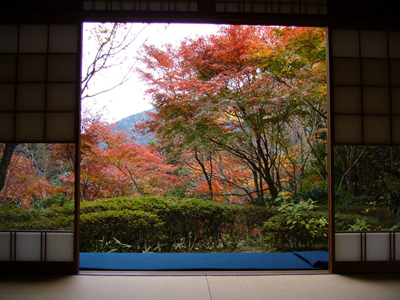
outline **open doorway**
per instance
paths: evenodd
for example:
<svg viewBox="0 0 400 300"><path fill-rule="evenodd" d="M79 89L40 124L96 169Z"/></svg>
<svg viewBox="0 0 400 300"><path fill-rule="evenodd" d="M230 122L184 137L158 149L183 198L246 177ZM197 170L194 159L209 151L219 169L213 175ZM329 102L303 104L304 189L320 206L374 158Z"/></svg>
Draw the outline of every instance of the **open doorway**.
<svg viewBox="0 0 400 300"><path fill-rule="evenodd" d="M327 250L327 205L326 180L326 69L325 30L318 28L295 28L254 26L165 24L96 24L84 29L84 56L92 57L82 62L82 108L80 183L81 210L80 233L80 251L86 253L153 252L185 254L222 254L253 254L256 269L269 269L261 264L259 255L281 252ZM9 216L15 211L1 210L8 221L3 229L70 230L73 225L74 197L75 149L62 144L55 146L32 147L40 155L40 163L30 164L37 175L46 163L53 167L36 188L43 189L44 184L57 187L56 192L37 193L28 189L23 213L32 220L39 213L41 222L28 223L29 228L14 224ZM131 121L130 103L135 109L142 98L147 98L153 106L146 115L147 121ZM17 151L10 161L12 170L28 153ZM116 112L125 116L113 116L114 103L126 96L128 100ZM154 41L146 31L155 27L159 34ZM249 268L249 264L235 268L228 259L224 269ZM319 199L308 196L311 189L316 189ZM145 140L137 133L151 133ZM164 40L169 31L173 39ZM14 181L9 177L7 188ZM233 261L247 261L234 257ZM134 51L129 46L138 46ZM121 92L113 95L111 91ZM51 222L45 218L51 216Z"/></svg>
<svg viewBox="0 0 400 300"><path fill-rule="evenodd" d="M325 29L317 28L176 24L84 24L84 55L92 53L83 64L83 77L92 75L97 67L99 81L93 79L94 85L83 85L90 93L83 92L83 122L82 147L91 151L82 153L82 169L81 252L239 253L265 253L319 250L326 251L328 247L326 145L326 52ZM94 44L104 48L105 54L115 51L118 55L93 63L99 53ZM117 71L107 73L107 63ZM130 76L132 80L121 85Z"/></svg>

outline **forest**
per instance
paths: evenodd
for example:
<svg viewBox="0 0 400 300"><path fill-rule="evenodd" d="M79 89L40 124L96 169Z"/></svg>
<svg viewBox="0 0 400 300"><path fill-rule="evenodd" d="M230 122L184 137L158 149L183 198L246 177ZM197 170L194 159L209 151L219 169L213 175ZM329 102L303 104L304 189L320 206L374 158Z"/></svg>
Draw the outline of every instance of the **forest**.
<svg viewBox="0 0 400 300"><path fill-rule="evenodd" d="M131 135L117 129L96 115L82 117L81 134L80 197L84 203L100 203L109 199L170 199L156 201L189 201L209 203L223 207L254 207L274 210L257 219L257 230L269 233L269 241L274 238L276 243L278 229L306 229L313 238L326 239L320 245L326 245L328 188L327 155L327 86L326 33L324 28L244 26L220 26L218 33L183 39L179 45L166 44L161 47L143 45L140 54L141 67L137 68L154 108L145 122L136 124L135 133L150 134L155 138L146 145L141 145ZM396 147L343 145L335 147L334 160L335 194L338 214L345 213L341 207L355 206L340 230L373 230L397 228L400 191L400 149ZM7 219L6 210L32 211L49 209L58 205L70 205L74 200L75 144L18 144L2 143L0 147L0 209L3 227L19 227ZM368 218L375 211L380 213L380 222ZM222 236L215 234L207 241L221 241ZM170 249L179 242L175 241L166 243ZM186 244L186 249L195 249L195 244ZM324 211L324 215L313 216L315 211ZM252 230L250 225L246 229L247 237ZM153 248L163 240L155 239ZM143 243L138 249L145 249Z"/></svg>

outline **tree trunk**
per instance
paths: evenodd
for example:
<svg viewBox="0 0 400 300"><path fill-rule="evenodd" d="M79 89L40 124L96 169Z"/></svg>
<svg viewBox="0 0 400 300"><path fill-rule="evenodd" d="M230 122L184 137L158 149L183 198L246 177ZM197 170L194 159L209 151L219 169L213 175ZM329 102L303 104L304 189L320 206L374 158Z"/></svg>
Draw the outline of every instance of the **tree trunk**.
<svg viewBox="0 0 400 300"><path fill-rule="evenodd" d="M208 173L205 166L201 160L198 155L198 151L196 150L194 150L195 158L198 163L200 166L207 182L209 188L210 196L211 199L214 200L214 197L212 185L212 174L213 173L209 174ZM211 152L210 154L210 162L211 160ZM211 168L210 172L212 172L212 165Z"/></svg>
<svg viewBox="0 0 400 300"><path fill-rule="evenodd" d="M4 150L3 155L0 161L0 191L2 190L5 184L6 180L8 167L11 161L11 159L15 149L19 144L20 143L6 143L5 146Z"/></svg>

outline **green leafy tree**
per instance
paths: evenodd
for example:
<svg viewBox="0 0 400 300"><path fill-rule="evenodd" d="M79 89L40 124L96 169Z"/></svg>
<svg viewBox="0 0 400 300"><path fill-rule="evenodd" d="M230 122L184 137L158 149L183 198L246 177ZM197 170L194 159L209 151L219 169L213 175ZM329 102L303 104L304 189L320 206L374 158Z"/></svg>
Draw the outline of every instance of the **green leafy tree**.
<svg viewBox="0 0 400 300"><path fill-rule="evenodd" d="M257 199L276 198L281 191L288 190L295 192L301 189L307 167L317 169L322 180L326 178L325 159L326 151L323 147L326 137L326 90L325 31L318 28L290 28L239 26L221 26L218 34L183 40L178 47L167 45L160 49L150 45L144 48L143 61L147 67L140 70L143 80L150 86L149 92L157 112L147 124L160 141L160 147L168 149L186 165L196 161L208 185L211 198L215 193L215 182L229 184L231 194L235 184L218 175L216 165L220 156L237 158L237 166L246 169L251 180L240 183L242 189L240 194L246 199ZM208 157L206 161L197 158Z"/></svg>

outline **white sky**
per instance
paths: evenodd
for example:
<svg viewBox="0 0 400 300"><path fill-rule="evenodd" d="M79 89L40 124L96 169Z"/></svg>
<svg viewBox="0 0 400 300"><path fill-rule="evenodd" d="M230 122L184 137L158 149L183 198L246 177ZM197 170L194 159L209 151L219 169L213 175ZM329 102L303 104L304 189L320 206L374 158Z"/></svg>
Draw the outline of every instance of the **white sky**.
<svg viewBox="0 0 400 300"><path fill-rule="evenodd" d="M104 110L104 119L111 123L126 117L152 108L149 102L149 97L145 95L146 87L134 73L129 81L113 90L85 100L86 104L92 112ZM155 45L159 47L165 43L179 43L179 41L188 36L203 35L214 33L218 30L218 26L205 24L162 24L151 24L142 31L138 37L129 48L129 52L125 55L135 56L138 49L143 43ZM120 81L121 74L125 74L129 63L127 62L121 67L116 67L96 76L91 83L89 93L92 94ZM94 25L89 23L84 25L84 37L83 35L84 52L95 52L96 50L88 41L88 32L86 29ZM134 27L133 33L137 33L145 24L137 23Z"/></svg>

